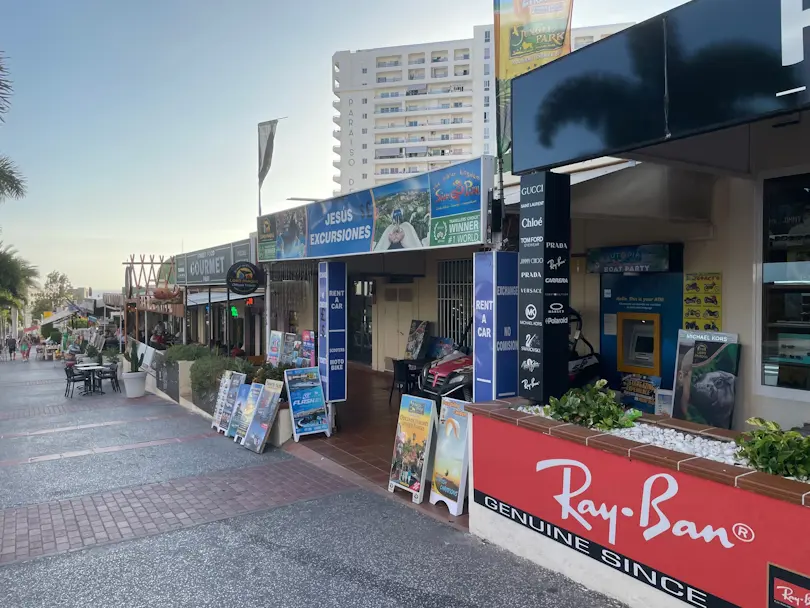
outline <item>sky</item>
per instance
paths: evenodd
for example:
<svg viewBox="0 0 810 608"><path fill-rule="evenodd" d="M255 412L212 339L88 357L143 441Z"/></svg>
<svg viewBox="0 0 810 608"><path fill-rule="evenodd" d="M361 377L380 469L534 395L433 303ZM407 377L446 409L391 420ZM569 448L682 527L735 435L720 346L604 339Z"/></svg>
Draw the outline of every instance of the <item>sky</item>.
<svg viewBox="0 0 810 608"><path fill-rule="evenodd" d="M12 157L29 182L26 199L0 204L0 239L38 267L43 276L54 269L67 274L75 286L117 291L123 283L123 262L131 254L175 254L239 240L254 231L257 212L257 122L285 116L278 129L273 164L261 192L264 213L289 206L288 197L327 198L334 188L331 56L333 52L472 37L473 26L492 22L492 0L311 0L297 3L262 0L141 0L134 2L99 0L6 0L0 4L0 51L5 55L15 91L5 125L0 125L0 153ZM641 21L682 4L686 0L574 0L573 27Z"/></svg>

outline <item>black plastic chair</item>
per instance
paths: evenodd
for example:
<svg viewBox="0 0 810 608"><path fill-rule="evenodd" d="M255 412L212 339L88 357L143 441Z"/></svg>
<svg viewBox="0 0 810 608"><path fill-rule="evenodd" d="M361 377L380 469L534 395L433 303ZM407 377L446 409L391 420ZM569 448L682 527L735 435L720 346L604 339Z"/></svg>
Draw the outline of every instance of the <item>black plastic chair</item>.
<svg viewBox="0 0 810 608"><path fill-rule="evenodd" d="M390 406L394 390L396 388L400 395L408 393L410 391L411 377L409 366L409 361L395 359L393 362L393 368L394 376L389 395L389 406Z"/></svg>
<svg viewBox="0 0 810 608"><path fill-rule="evenodd" d="M66 380L65 397L71 396L72 399L75 388L75 384L80 383L84 384L86 390L91 379L90 376L80 372L75 371L72 366L65 366Z"/></svg>
<svg viewBox="0 0 810 608"><path fill-rule="evenodd" d="M112 363L108 366L108 369L100 371L100 378L103 382L104 379L109 379L114 392L121 392L120 385L118 380L117 371L118 363Z"/></svg>

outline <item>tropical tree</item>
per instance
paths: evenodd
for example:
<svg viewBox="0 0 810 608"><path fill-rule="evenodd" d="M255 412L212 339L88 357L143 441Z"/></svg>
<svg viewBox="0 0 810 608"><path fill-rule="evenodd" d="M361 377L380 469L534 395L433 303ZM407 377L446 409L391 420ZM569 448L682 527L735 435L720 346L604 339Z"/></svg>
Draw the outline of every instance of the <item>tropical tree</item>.
<svg viewBox="0 0 810 608"><path fill-rule="evenodd" d="M45 312L50 312L65 304L71 297L73 288L70 280L65 274L57 271L51 271L46 277L44 285L42 290L35 300L32 312L33 318L41 318Z"/></svg>
<svg viewBox="0 0 810 608"><path fill-rule="evenodd" d="M36 280L39 275L38 270L26 260L20 257L17 251L11 246L4 246L0 241L0 307L11 306L20 307L28 301L29 292L37 285Z"/></svg>
<svg viewBox="0 0 810 608"><path fill-rule="evenodd" d="M6 156L0 154L0 203L8 198L20 199L25 195L25 181L15 164ZM12 91L12 87L5 64L4 56L0 52L0 123L4 122L3 114L7 112L10 106L10 99Z"/></svg>

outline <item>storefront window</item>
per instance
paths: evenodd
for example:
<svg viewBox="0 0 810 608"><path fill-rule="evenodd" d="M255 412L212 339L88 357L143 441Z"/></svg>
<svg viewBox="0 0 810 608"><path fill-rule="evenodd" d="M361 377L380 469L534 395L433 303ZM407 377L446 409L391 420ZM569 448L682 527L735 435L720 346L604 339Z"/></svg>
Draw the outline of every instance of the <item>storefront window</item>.
<svg viewBox="0 0 810 608"><path fill-rule="evenodd" d="M764 220L763 271L763 381L764 385L806 390L810 390L810 174L765 180L763 195Z"/></svg>

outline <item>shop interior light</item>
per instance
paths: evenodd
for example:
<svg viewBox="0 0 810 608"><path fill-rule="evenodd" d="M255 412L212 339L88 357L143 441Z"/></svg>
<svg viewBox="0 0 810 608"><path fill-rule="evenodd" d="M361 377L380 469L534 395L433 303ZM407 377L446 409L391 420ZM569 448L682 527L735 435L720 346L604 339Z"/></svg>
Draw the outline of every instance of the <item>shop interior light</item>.
<svg viewBox="0 0 810 608"><path fill-rule="evenodd" d="M231 314L231 316L235 318L238 317L238 311L236 306L231 306L230 310Z"/></svg>

